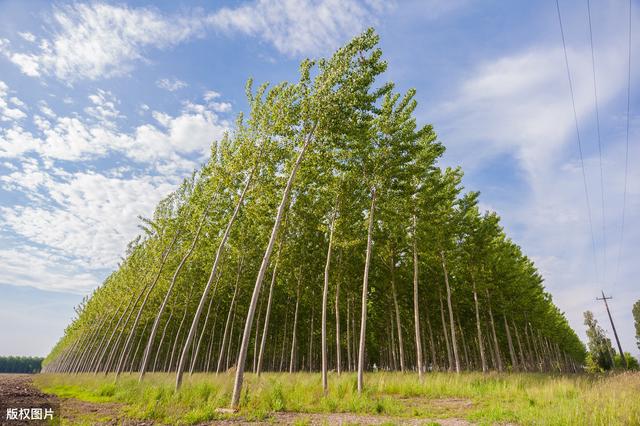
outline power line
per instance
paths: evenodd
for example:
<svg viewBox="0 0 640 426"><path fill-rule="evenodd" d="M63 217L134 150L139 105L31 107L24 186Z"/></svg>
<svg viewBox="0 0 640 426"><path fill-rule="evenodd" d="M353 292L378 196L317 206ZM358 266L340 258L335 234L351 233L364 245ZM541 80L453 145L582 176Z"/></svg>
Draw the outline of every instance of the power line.
<svg viewBox="0 0 640 426"><path fill-rule="evenodd" d="M587 0L588 17L592 65L593 81L593 85L595 105L595 110L597 130L597 136L599 159L601 198L602 228L603 265L603 281L606 276L606 230L605 207L605 197L602 158L602 149L598 101L596 77L594 48L593 37L591 13L590 0Z"/></svg>
<svg viewBox="0 0 640 426"><path fill-rule="evenodd" d="M594 266L596 274L596 279L598 276L598 272L596 250L591 211L589 195L583 157L582 147L574 96L574 93L569 64L561 15L559 4L559 0L556 0L557 13L559 22L563 47L564 55L569 86L572 104L577 139L577 143L582 174L587 208L589 226L591 234L592 247L594 260Z"/></svg>
<svg viewBox="0 0 640 426"><path fill-rule="evenodd" d="M627 99L627 111L626 134L625 161L623 198L622 215L620 238L619 241L615 275L613 286L617 283L621 260L624 234L625 220L626 204L628 181L629 149L630 110L630 97L631 75L631 55L632 33L632 0L629 0L629 12L628 35L628 64Z"/></svg>

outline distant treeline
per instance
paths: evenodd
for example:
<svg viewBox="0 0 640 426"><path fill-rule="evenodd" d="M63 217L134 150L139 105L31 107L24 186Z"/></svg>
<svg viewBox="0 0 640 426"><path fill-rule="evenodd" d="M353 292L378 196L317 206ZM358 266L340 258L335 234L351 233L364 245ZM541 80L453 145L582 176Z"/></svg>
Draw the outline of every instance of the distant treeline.
<svg viewBox="0 0 640 426"><path fill-rule="evenodd" d="M42 357L33 357L11 356L0 356L0 373L35 373L40 372L43 359Z"/></svg>

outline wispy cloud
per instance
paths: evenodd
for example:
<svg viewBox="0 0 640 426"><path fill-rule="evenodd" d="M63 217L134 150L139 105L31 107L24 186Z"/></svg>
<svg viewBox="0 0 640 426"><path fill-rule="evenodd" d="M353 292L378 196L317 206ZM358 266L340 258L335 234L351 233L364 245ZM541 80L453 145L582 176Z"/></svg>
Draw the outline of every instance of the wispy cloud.
<svg viewBox="0 0 640 426"><path fill-rule="evenodd" d="M177 79L173 79L163 78L156 81L156 85L160 88L164 89L168 91L173 92L183 88L185 88L189 85L184 81Z"/></svg>
<svg viewBox="0 0 640 426"><path fill-rule="evenodd" d="M289 55L309 55L323 53L337 46L365 27L374 24L379 13L387 7L385 1L331 0L313 1L257 0L235 8L224 8L208 15L198 12L168 16L152 8L139 8L95 2L85 4L79 3L54 7L48 36L42 37L37 45L28 52L11 49L9 41L3 40L0 44L0 51L25 74L32 77L53 76L70 83L80 79L95 80L125 75L132 71L136 63L148 61L146 53L150 48L161 49L172 47L196 37L202 37L212 30L232 35L237 33L257 37L272 45L280 52ZM179 80L161 79L157 85L171 91L185 87L185 83ZM34 42L38 39L32 33L20 33L23 39Z"/></svg>

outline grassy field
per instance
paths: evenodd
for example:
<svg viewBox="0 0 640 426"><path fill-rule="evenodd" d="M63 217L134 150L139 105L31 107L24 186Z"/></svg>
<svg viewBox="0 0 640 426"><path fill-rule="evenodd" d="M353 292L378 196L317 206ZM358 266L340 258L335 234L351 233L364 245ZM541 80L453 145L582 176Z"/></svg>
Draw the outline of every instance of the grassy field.
<svg viewBox="0 0 640 426"><path fill-rule="evenodd" d="M363 417L380 416L402 420L412 418L425 419L425 424L435 424L442 419L462 419L479 424L592 425L640 425L640 373L624 373L608 375L548 375L528 373L498 374L464 373L459 375L444 373L428 373L421 382L412 374L376 372L365 375L366 392L359 396L356 390L356 378L354 374L330 375L330 392L326 397L322 395L320 375L307 373L285 374L267 373L258 378L250 374L246 376L240 411L235 414L220 414L215 409L228 406L233 379L232 375L195 374L186 380L180 392L173 391L174 376L167 374L149 374L142 385L138 384L136 375L123 375L116 384L112 376L81 374L77 376L46 374L35 376L34 383L43 391L63 397L92 402L120 402L127 417L138 419L149 419L168 424L193 424L236 417L240 419L277 421L277 413L297 413L295 423L306 424L308 413L354 413Z"/></svg>

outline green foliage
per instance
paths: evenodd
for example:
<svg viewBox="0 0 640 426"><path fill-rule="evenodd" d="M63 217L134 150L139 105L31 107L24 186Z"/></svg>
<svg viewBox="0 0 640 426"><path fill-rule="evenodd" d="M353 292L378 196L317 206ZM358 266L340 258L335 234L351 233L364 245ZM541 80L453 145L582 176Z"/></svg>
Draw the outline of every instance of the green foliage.
<svg viewBox="0 0 640 426"><path fill-rule="evenodd" d="M614 354L614 364L616 369L623 369L627 368L627 369L636 371L640 370L640 366L637 359L628 352L625 352L625 359L627 364L626 367L619 353Z"/></svg>
<svg viewBox="0 0 640 426"><path fill-rule="evenodd" d="M41 369L43 358L41 357L6 356L0 356L0 373L38 373Z"/></svg>
<svg viewBox="0 0 640 426"><path fill-rule="evenodd" d="M597 321L594 317L591 311L584 311L584 323L587 328L586 335L587 333L589 352L589 358L588 365L592 371L604 371L609 370L614 367L613 362L613 357L615 353L610 340L606 336L604 330L599 325Z"/></svg>

